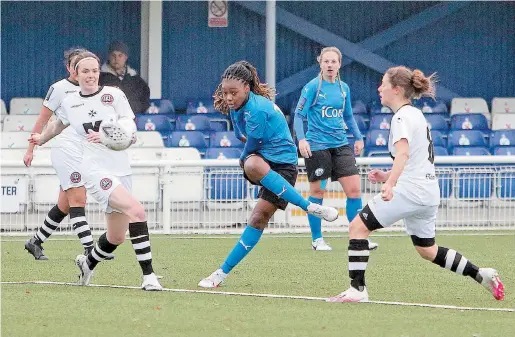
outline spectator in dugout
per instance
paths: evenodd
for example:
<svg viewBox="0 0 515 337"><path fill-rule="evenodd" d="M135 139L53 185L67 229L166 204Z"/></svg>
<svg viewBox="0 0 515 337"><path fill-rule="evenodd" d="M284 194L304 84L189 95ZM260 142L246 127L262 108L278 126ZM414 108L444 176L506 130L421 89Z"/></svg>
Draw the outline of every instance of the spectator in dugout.
<svg viewBox="0 0 515 337"><path fill-rule="evenodd" d="M150 105L150 90L147 84L138 74L136 70L130 67L127 63L129 56L129 51L127 45L121 41L115 41L110 44L108 50L108 61L101 66L101 72L99 81L102 86L104 85L117 87L125 93L132 109L136 113L145 112Z"/></svg>

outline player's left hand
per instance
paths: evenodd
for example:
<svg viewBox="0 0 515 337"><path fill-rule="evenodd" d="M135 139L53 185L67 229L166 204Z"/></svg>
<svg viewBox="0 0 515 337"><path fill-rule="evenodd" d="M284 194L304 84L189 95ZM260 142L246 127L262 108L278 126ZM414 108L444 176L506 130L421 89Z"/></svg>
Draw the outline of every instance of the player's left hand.
<svg viewBox="0 0 515 337"><path fill-rule="evenodd" d="M390 182L385 182L382 187L381 192L382 199L385 201L391 201L393 198L393 187Z"/></svg>
<svg viewBox="0 0 515 337"><path fill-rule="evenodd" d="M354 144L354 153L356 156L360 155L364 147L364 141L362 140L357 140Z"/></svg>
<svg viewBox="0 0 515 337"><path fill-rule="evenodd" d="M99 143L101 142L100 137L100 133L98 132L96 132L91 129L88 130L87 139L88 141L94 143Z"/></svg>

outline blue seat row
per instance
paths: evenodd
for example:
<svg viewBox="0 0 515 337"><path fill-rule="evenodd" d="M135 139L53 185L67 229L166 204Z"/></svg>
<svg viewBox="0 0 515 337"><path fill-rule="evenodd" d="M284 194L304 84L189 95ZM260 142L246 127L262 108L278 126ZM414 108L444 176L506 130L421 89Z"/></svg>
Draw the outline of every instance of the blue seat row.
<svg viewBox="0 0 515 337"><path fill-rule="evenodd" d="M475 130L458 130L452 131L447 134L436 130L431 132L434 147L440 147L447 148L447 152L457 154L453 152L455 148L483 148L492 153L497 153L497 149L505 147L515 146L515 130L500 130L492 132L489 137L481 131ZM387 147L389 130L371 130L366 135L365 149L368 153L373 152L383 152L387 151ZM480 153L476 151L475 153Z"/></svg>
<svg viewBox="0 0 515 337"><path fill-rule="evenodd" d="M493 172L476 173L461 169L456 169L451 172L440 173L437 175L439 183L441 198L448 199L452 197L462 200L477 201L488 200L494 196L502 200L515 200L515 172L502 172L496 176ZM240 173L227 173L223 170L217 171L214 169L209 171L208 179L210 188L209 197L212 200L220 200L235 201L247 198L247 188L248 184ZM498 183L494 183L496 178ZM497 190L494 186L498 186Z"/></svg>
<svg viewBox="0 0 515 337"><path fill-rule="evenodd" d="M162 138L166 147L193 147L198 149L202 154L205 153L208 148L243 148L244 144L234 135L234 132L212 132L207 139L202 131L172 131Z"/></svg>
<svg viewBox="0 0 515 337"><path fill-rule="evenodd" d="M136 123L138 131L158 131L162 134L165 134L175 130L200 131L228 131L230 128L230 122L227 116L217 113L201 115L179 115L179 116L171 114L138 114L136 117Z"/></svg>

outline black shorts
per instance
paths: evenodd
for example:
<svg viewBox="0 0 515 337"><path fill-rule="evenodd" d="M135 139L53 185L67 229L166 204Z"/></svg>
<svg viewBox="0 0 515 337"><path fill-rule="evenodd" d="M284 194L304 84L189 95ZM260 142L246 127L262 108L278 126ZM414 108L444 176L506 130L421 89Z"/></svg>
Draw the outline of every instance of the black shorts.
<svg viewBox="0 0 515 337"><path fill-rule="evenodd" d="M297 179L298 170L296 165L288 164L280 164L268 161L264 157L259 154L251 154L245 158L245 160L251 156L255 155L260 157L269 164L270 168L284 178L288 182L294 187ZM261 186L258 193L258 198L265 200L273 204L282 210L285 210L288 204L288 202L262 186L259 182L254 182L250 180L244 170L244 176L251 184Z"/></svg>
<svg viewBox="0 0 515 337"><path fill-rule="evenodd" d="M305 159L305 163L309 182L311 182L328 179L330 177L332 181L336 181L340 178L359 174L355 158L353 151L349 145L344 145L340 147L316 151L312 151L312 157Z"/></svg>

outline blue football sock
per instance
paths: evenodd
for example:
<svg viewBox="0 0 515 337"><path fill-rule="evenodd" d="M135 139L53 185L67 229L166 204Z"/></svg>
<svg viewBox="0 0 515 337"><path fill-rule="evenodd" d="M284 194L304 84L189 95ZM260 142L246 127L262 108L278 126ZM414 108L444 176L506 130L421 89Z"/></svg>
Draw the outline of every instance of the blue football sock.
<svg viewBox="0 0 515 337"><path fill-rule="evenodd" d="M311 231L313 241L317 239L322 237L321 226L321 219L315 216L308 214L308 219ZM323 199L316 198L312 196L308 197L308 201L321 205L322 205L323 201Z"/></svg>
<svg viewBox="0 0 515 337"><path fill-rule="evenodd" d="M238 242L229 254L221 267L224 273L228 273L249 253L258 242L262 235L263 231L262 231L250 226L247 226L241 236Z"/></svg>
<svg viewBox="0 0 515 337"><path fill-rule="evenodd" d="M276 172L271 169L260 181L261 185L263 186L281 198L295 205L301 207L305 212L309 204L309 201L303 198L292 185Z"/></svg>
<svg viewBox="0 0 515 337"><path fill-rule="evenodd" d="M346 212L349 223L351 222L362 208L362 199L360 198L347 198L346 208Z"/></svg>

